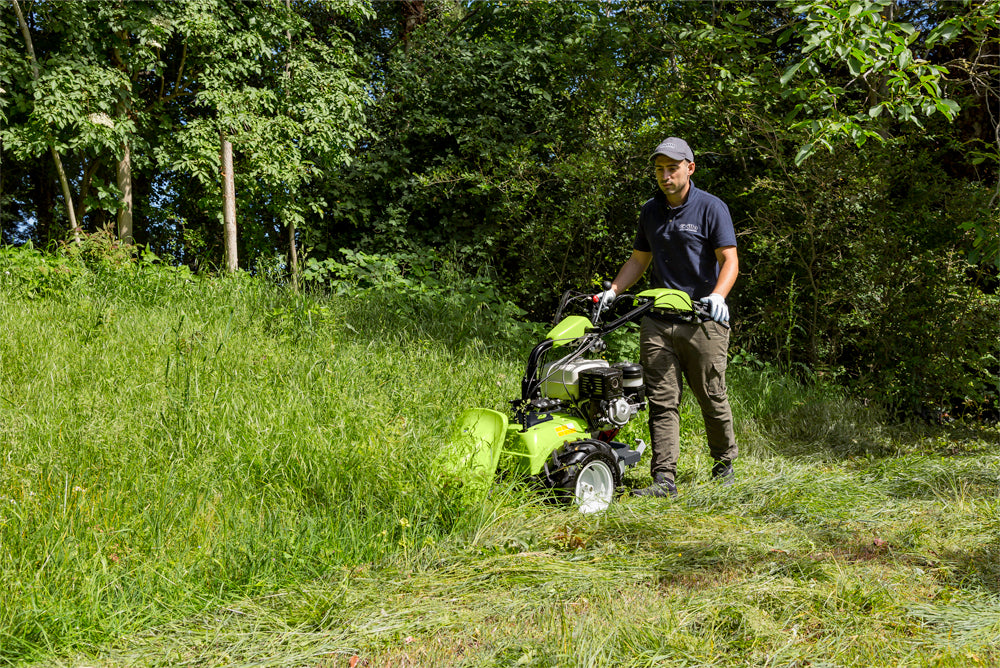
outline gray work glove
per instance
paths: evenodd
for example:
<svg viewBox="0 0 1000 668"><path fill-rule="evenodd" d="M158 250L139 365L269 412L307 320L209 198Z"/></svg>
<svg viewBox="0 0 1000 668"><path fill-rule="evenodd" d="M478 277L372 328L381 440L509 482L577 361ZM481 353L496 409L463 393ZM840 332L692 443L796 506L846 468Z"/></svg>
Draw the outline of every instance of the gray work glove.
<svg viewBox="0 0 1000 668"><path fill-rule="evenodd" d="M707 306L710 312L711 318L715 321L724 324L729 323L729 310L724 297L714 292L709 295L698 300Z"/></svg>
<svg viewBox="0 0 1000 668"><path fill-rule="evenodd" d="M610 289L594 295L594 302L599 305L602 310L608 308L613 302L617 296L615 289Z"/></svg>

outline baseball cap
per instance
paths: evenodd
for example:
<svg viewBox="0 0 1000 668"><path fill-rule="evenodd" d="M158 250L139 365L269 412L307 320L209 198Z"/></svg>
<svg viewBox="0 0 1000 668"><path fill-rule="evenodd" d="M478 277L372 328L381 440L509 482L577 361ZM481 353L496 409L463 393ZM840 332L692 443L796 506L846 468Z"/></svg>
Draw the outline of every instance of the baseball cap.
<svg viewBox="0 0 1000 668"><path fill-rule="evenodd" d="M659 144L651 157L653 160L658 155L663 155L672 159L679 160L687 160L694 163L694 154L685 140L674 137L669 137Z"/></svg>

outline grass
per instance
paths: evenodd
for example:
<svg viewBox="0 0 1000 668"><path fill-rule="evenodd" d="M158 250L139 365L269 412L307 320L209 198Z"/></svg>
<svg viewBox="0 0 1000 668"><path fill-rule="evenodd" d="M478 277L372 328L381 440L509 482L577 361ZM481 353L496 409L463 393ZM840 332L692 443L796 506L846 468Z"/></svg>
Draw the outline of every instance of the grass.
<svg viewBox="0 0 1000 668"><path fill-rule="evenodd" d="M583 516L510 485L498 484L484 504L470 506L441 488L430 464L453 416L469 405L502 409L517 389L526 340L515 329L496 334L504 315L442 295L409 301L376 294L330 300L291 296L256 279L190 279L165 270L69 266L45 279L21 256L0 286L0 664L64 666L959 666L1000 664L1000 463L997 429L975 424L944 429L893 425L828 388L800 386L771 369L733 368L729 378L742 452L734 488L713 486L696 406L684 403L679 499L672 502L625 497L600 516ZM646 485L645 462L627 474L626 487Z"/></svg>

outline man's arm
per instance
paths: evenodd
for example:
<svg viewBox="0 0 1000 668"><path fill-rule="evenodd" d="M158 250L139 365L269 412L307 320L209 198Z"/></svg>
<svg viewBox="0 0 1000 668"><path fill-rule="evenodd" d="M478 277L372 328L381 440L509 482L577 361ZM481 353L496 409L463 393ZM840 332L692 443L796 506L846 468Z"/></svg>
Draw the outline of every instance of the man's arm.
<svg viewBox="0 0 1000 668"><path fill-rule="evenodd" d="M725 299L736 282L739 271L739 263L737 249L734 245L715 249L715 253L720 269L716 285L713 292L719 294Z"/></svg>
<svg viewBox="0 0 1000 668"><path fill-rule="evenodd" d="M633 250L632 254L622 267L615 278L612 282L612 289L617 295L622 293L636 283L648 267L652 259L652 253L635 250Z"/></svg>

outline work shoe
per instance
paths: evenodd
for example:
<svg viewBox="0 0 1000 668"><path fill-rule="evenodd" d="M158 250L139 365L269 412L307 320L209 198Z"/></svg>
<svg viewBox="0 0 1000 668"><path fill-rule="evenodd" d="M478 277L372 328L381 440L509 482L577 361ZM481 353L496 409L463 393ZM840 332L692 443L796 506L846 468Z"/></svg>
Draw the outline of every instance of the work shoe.
<svg viewBox="0 0 1000 668"><path fill-rule="evenodd" d="M727 462L717 461L712 469L711 474L712 479L720 482L724 486L732 486L735 481L735 476L732 464Z"/></svg>
<svg viewBox="0 0 1000 668"><path fill-rule="evenodd" d="M675 482L663 474L655 474L653 477L653 482L649 487L638 489L633 489L631 493L635 496L666 498L664 497L677 497L677 492Z"/></svg>

